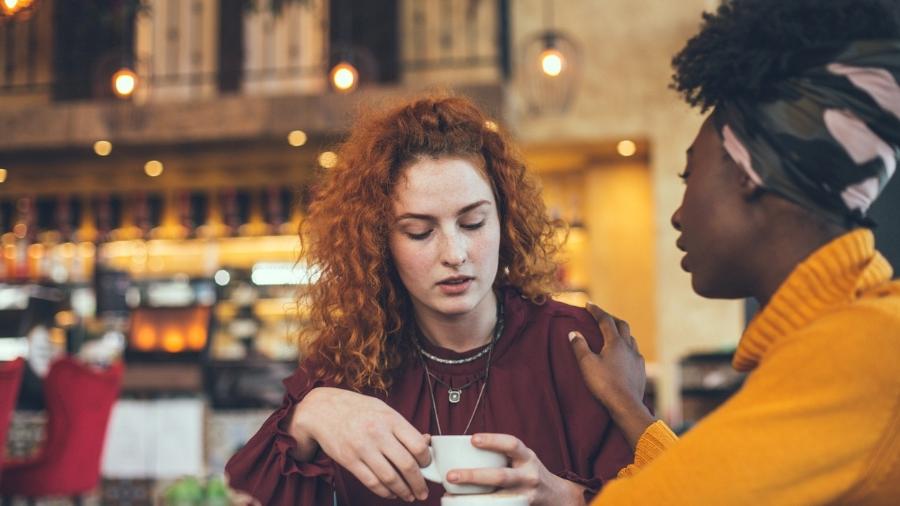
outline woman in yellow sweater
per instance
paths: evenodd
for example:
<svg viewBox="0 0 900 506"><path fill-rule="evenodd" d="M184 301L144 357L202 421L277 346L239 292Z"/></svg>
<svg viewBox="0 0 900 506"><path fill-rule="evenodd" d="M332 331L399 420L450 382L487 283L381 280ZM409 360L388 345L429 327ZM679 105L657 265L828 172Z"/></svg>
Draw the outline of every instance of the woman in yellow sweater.
<svg viewBox="0 0 900 506"><path fill-rule="evenodd" d="M887 261L876 251L867 210L896 170L900 148L900 4L896 0L726 0L715 14L705 15L703 28L674 59L674 86L691 105L713 110L687 152L684 200L671 219L680 236L676 245L685 252L681 267L690 273L694 290L705 298L756 298L763 308L743 333L733 360L734 368L750 372L741 390L678 440L661 421L655 421L641 402L645 380L643 362L626 323L590 306L605 336L605 347L595 355L575 332L570 337L591 390L608 407L636 450L635 462L602 490L591 505L647 504L676 505L900 504L900 288ZM450 472L457 481L503 485L516 470ZM518 442L506 435L478 434L474 444L515 454Z"/></svg>

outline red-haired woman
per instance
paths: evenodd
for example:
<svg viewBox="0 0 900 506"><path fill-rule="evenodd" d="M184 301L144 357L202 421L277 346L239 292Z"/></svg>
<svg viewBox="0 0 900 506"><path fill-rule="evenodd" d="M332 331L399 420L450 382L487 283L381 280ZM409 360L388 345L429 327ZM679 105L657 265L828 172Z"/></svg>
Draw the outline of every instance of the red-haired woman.
<svg viewBox="0 0 900 506"><path fill-rule="evenodd" d="M297 372L285 381L285 402L226 466L231 486L265 504L344 505L388 505L417 500L432 506L440 503L441 487L425 482L418 468L429 463L426 434L500 433L510 435L507 452L513 468L503 488L528 495L532 504L579 504L633 459L631 449L603 406L594 399L582 381L566 335L575 327L599 348L601 336L588 312L549 300L556 272L554 230L536 186L507 138L468 100L449 97L428 97L361 119L340 149L338 166L326 174L311 203L303 235L305 260L321 273L309 290L310 332L302 344L303 360Z"/></svg>

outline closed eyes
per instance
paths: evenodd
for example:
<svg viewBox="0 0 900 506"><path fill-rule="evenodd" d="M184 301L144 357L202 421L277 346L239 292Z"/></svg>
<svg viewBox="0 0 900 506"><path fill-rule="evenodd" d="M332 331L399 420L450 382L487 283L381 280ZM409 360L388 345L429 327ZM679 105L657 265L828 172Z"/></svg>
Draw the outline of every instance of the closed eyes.
<svg viewBox="0 0 900 506"><path fill-rule="evenodd" d="M405 232L407 236L411 239L416 240L424 240L428 238L434 230L430 229L421 233ZM481 220L480 222L465 224L460 224L460 227L466 230L476 230L484 226L486 220Z"/></svg>

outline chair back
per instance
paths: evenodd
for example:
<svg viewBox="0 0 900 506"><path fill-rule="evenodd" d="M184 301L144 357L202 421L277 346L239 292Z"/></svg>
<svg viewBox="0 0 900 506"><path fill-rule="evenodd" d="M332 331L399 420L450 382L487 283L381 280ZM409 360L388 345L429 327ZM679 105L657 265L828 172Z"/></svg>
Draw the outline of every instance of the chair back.
<svg viewBox="0 0 900 506"><path fill-rule="evenodd" d="M100 466L107 428L112 408L119 394L123 373L123 365L119 361L104 371L68 357L53 362L44 383L47 414L47 430L41 458L45 483L49 487L42 495L68 495L86 492L96 487L100 478Z"/></svg>
<svg viewBox="0 0 900 506"><path fill-rule="evenodd" d="M25 362L21 357L15 360L7 362L0 362L0 466L4 460L6 443L9 427L16 404L24 368Z"/></svg>

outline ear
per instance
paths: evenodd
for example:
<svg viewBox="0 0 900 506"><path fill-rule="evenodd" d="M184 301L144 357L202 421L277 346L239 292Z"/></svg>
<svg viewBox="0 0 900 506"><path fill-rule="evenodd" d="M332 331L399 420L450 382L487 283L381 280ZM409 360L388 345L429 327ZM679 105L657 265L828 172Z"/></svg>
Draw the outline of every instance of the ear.
<svg viewBox="0 0 900 506"><path fill-rule="evenodd" d="M749 174L741 168L735 164L735 168L738 172L738 184L740 193L746 200L756 200L763 192L763 188L751 178Z"/></svg>
<svg viewBox="0 0 900 506"><path fill-rule="evenodd" d="M728 164L735 175L733 179L738 188L738 191L743 198L747 200L756 200L763 192L762 187L736 162L726 155Z"/></svg>

